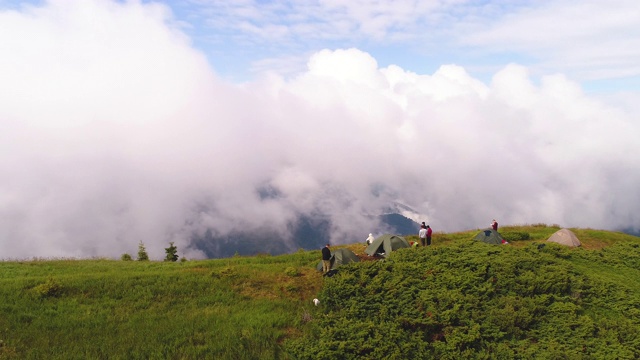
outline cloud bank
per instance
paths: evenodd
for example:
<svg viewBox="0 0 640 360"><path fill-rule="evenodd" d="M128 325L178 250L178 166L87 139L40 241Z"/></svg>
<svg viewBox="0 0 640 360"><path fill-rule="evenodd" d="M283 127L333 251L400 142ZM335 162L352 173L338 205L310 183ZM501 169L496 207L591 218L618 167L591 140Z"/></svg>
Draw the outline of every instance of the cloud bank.
<svg viewBox="0 0 640 360"><path fill-rule="evenodd" d="M395 201L412 206L437 231L453 231L485 227L493 217L503 224L544 223L607 229L640 228L640 145L636 139L640 126L637 111L622 104L637 104L638 94L626 94L625 100L608 102L585 95L578 84L560 73L533 78L526 67L512 64L496 72L488 85L472 77L461 66L445 65L432 74L416 74L395 66L381 68L372 56L357 49L322 50L309 57L307 70L290 79L269 73L250 83L234 84L221 80L175 24L167 7L139 3L83 2L52 2L44 6L0 13L0 176L0 258L120 256L124 252L135 254L138 242L144 242L152 258L161 258L169 241L174 241L183 255L196 258L202 254L189 247L191 237L211 229L222 235L235 231L277 231L287 240L287 225L300 214L323 214L331 218L333 243L361 241L374 225L366 215L378 213Z"/></svg>

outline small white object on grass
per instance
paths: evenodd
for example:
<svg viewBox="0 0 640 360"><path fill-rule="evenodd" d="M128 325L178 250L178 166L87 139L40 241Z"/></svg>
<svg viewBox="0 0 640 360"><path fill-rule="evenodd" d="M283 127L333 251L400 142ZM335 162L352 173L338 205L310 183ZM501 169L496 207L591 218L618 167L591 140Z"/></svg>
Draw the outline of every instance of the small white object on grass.
<svg viewBox="0 0 640 360"><path fill-rule="evenodd" d="M317 306L319 305L320 301L316 298L314 298L313 301L314 305Z"/></svg>

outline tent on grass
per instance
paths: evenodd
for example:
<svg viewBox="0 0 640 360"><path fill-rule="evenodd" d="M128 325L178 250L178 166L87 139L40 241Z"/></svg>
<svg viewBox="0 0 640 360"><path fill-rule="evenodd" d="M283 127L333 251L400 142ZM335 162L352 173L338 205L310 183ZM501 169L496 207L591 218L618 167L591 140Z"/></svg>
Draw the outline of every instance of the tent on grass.
<svg viewBox="0 0 640 360"><path fill-rule="evenodd" d="M342 265L353 262L359 262L360 260L354 252L346 248L336 249L333 253L332 251L330 262L331 260L331 265L330 269L333 270ZM318 272L323 270L322 262L321 260L317 266Z"/></svg>
<svg viewBox="0 0 640 360"><path fill-rule="evenodd" d="M581 246L581 243L575 234L569 229L564 228L559 230L549 237L548 242L554 242L563 245L572 247L576 247Z"/></svg>
<svg viewBox="0 0 640 360"><path fill-rule="evenodd" d="M401 248L407 248L411 246L403 237L389 234L385 234L378 237L365 249L365 253L371 256L378 254L387 257L391 252Z"/></svg>
<svg viewBox="0 0 640 360"><path fill-rule="evenodd" d="M486 229L481 231L475 236L473 240L478 241L482 241L489 244L497 244L499 245L503 243L503 239L501 235L496 230L490 229Z"/></svg>

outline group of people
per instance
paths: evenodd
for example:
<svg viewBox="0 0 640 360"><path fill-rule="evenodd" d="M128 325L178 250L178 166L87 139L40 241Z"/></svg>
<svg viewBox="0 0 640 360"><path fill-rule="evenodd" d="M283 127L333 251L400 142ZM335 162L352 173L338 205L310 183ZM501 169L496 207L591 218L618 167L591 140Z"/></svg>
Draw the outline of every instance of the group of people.
<svg viewBox="0 0 640 360"><path fill-rule="evenodd" d="M429 225L426 225L425 222L422 222L421 227L418 234L420 241L421 246L425 247L426 246L430 246L431 244L432 234L432 230Z"/></svg>
<svg viewBox="0 0 640 360"><path fill-rule="evenodd" d="M431 227L424 222L422 222L418 234L420 241L420 245L424 247L431 245L432 239L432 231ZM322 253L323 273L327 273L330 269L331 265L331 254L330 245L326 243L326 247L322 248ZM366 240L366 244L370 245L375 239L372 233L370 233ZM498 223L494 218L490 225L493 230L498 230Z"/></svg>

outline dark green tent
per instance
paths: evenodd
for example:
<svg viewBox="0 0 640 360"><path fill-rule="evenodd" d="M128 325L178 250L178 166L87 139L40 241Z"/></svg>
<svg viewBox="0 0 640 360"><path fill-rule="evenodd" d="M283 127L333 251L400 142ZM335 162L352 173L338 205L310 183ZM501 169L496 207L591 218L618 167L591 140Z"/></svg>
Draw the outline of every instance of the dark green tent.
<svg viewBox="0 0 640 360"><path fill-rule="evenodd" d="M340 266L348 263L355 262L359 262L360 260L354 252L346 248L342 248L334 251L331 255L331 270L335 269ZM322 262L321 260L317 266L318 272L323 270Z"/></svg>
<svg viewBox="0 0 640 360"><path fill-rule="evenodd" d="M391 252L401 248L407 248L411 246L403 237L389 234L385 234L377 238L365 249L365 253L371 256L378 254L387 257Z"/></svg>
<svg viewBox="0 0 640 360"><path fill-rule="evenodd" d="M502 244L503 240L502 236L495 230L491 229L485 229L478 233L474 238L475 241L482 241L489 244L498 244L498 245Z"/></svg>

